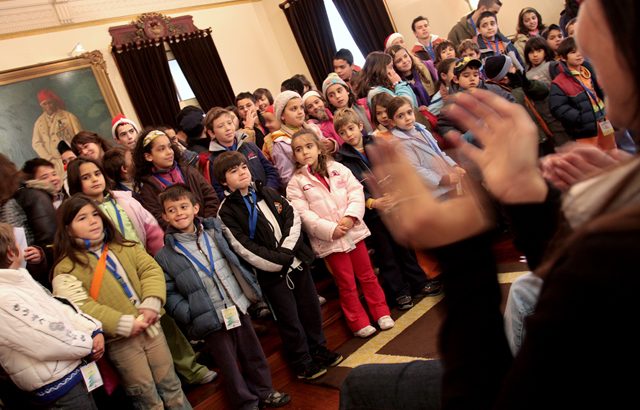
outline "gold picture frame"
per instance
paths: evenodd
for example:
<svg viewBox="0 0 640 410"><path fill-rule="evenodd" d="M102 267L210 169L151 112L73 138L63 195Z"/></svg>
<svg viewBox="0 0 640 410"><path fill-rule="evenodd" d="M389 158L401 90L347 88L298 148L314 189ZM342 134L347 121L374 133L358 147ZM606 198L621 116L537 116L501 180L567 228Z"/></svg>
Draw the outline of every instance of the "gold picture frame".
<svg viewBox="0 0 640 410"><path fill-rule="evenodd" d="M123 111L109 79L104 58L100 51L95 50L76 57L8 70L0 72L0 151L11 159L19 166L25 161L38 156L32 142L35 131L35 121L44 113L39 101L42 90L51 90L65 106L65 110L74 114L78 119L82 129L96 132L106 138L111 138L111 118Z"/></svg>

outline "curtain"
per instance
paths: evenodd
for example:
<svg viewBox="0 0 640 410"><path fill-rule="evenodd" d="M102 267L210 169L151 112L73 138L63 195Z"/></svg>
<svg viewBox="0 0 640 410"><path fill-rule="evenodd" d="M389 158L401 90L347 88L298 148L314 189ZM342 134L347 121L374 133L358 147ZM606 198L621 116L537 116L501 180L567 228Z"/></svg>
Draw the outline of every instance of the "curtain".
<svg viewBox="0 0 640 410"><path fill-rule="evenodd" d="M280 5L283 10L301 52L313 79L317 87L321 86L328 73L333 72L332 60L336 50L327 13L322 0L290 0Z"/></svg>
<svg viewBox="0 0 640 410"><path fill-rule="evenodd" d="M201 108L206 112L211 108L215 106L225 107L234 104L235 95L217 50L215 46L209 29L170 38L169 45L178 63L197 99Z"/></svg>
<svg viewBox="0 0 640 410"><path fill-rule="evenodd" d="M332 0L357 45L365 57L371 52L383 49L385 38L395 31L388 14L383 0Z"/></svg>
<svg viewBox="0 0 640 410"><path fill-rule="evenodd" d="M168 124L172 124L180 110L178 99L162 42L144 42L136 44L132 43L117 49L112 49L112 53L117 65L126 88L142 126L150 126Z"/></svg>

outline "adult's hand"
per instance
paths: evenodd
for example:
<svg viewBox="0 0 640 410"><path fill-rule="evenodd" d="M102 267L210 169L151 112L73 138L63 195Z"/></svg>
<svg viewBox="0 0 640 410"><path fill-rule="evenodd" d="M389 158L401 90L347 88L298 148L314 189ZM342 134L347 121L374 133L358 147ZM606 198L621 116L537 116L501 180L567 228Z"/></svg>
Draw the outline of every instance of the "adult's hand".
<svg viewBox="0 0 640 410"><path fill-rule="evenodd" d="M380 215L397 242L418 249L442 246L479 234L493 226L491 213L484 207L481 199L471 193L471 185L467 186L467 194L445 201L435 199L414 168L395 145L379 141L371 151L375 178L368 178L370 188L376 198L384 197L389 204Z"/></svg>
<svg viewBox="0 0 640 410"><path fill-rule="evenodd" d="M447 116L460 125L461 129L469 130L480 143L483 148L478 148L464 141L458 132L453 136L452 141L468 158L477 164L482 171L485 183L490 192L503 203L523 203L542 202L546 196L547 186L538 167L537 153L538 149L537 129L524 108L488 91L475 89L470 92L460 93L450 97L451 104L444 109Z"/></svg>
<svg viewBox="0 0 640 410"><path fill-rule="evenodd" d="M568 143L559 148L557 153L543 157L540 162L543 177L557 188L561 190L565 191L575 184L598 174L622 161L631 158L631 155L623 151L618 150L604 151L592 145L576 143Z"/></svg>

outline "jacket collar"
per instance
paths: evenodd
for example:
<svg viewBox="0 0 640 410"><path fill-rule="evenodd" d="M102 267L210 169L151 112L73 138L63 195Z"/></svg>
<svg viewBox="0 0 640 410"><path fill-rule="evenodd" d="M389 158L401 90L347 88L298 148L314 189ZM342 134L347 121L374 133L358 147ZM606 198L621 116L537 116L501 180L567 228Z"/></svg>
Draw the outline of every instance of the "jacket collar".
<svg viewBox="0 0 640 410"><path fill-rule="evenodd" d="M221 233L221 227L219 223L216 218L202 218L195 216L194 223L196 227L196 232L201 233L202 229L209 230L214 230L215 235ZM175 248L175 234L179 233L181 232L170 225L169 226L166 231L165 236L165 245L172 247L170 248Z"/></svg>

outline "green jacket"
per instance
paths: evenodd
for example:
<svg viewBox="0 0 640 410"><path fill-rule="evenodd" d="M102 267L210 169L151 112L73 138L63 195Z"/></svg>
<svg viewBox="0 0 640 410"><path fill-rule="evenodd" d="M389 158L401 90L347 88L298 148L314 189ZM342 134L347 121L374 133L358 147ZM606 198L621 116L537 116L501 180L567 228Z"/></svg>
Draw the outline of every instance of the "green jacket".
<svg viewBox="0 0 640 410"><path fill-rule="evenodd" d="M458 23L451 29L448 35L448 40L452 42L455 46L457 48L462 41L466 39L473 39L476 35L475 31L468 21L473 13L471 13L462 17Z"/></svg>
<svg viewBox="0 0 640 410"><path fill-rule="evenodd" d="M97 258L91 257L84 252L82 258L87 258L89 264L85 267L75 266L67 256L54 267L53 276L64 274L72 275L82 282L83 287L87 294L86 299L77 303L85 313L101 321L106 335L110 337L117 337L116 330L121 317L127 315L138 316L138 310L128 298L117 280L106 270L97 300L92 299L89 295L94 272L97 264ZM115 254L124 269L135 292L143 302L148 297L158 297L164 305L166 298L166 285L163 271L151 256L140 245L125 246L110 243L109 250Z"/></svg>

